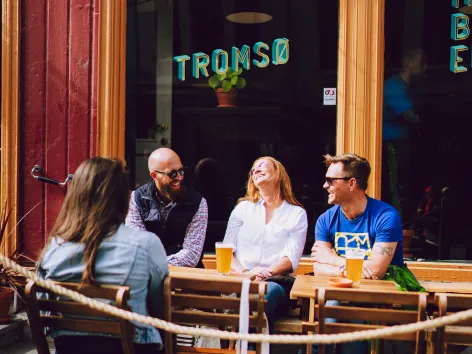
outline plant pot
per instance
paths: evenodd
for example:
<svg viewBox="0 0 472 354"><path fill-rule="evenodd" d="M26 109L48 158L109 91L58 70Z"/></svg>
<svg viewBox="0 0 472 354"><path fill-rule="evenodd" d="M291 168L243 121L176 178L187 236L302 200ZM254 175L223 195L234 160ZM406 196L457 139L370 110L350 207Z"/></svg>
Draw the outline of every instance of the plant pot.
<svg viewBox="0 0 472 354"><path fill-rule="evenodd" d="M218 107L221 108L236 107L236 100L238 92L238 90L237 89L233 87L229 92L225 92L222 88L218 88L217 87L216 92L218 103Z"/></svg>
<svg viewBox="0 0 472 354"><path fill-rule="evenodd" d="M11 303L13 297L14 291L10 288L4 287L0 287L0 324L4 324L8 322L9 320L9 315Z"/></svg>

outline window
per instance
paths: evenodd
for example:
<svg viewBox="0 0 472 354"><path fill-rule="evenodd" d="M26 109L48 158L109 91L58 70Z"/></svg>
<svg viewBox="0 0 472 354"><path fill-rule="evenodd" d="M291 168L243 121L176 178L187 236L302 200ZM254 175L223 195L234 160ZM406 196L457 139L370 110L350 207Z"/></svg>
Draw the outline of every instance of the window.
<svg viewBox="0 0 472 354"><path fill-rule="evenodd" d="M317 217L327 209L326 194L322 188L325 171L322 154L335 153L336 121L335 90L337 79L338 1L327 2L303 0L291 1L233 1L207 0L203 1L175 0L170 6L168 1L148 1L131 3L128 8L127 51L127 100L126 151L128 163L134 171L134 183L136 187L148 182L147 155L160 146L172 147L192 173L186 175L209 201L210 221L220 225L214 239L221 239L230 213L237 199L244 195L249 169L256 158L267 155L275 157L285 165L291 178L297 199L306 207L310 224L307 242L307 253L313 242L313 227ZM238 88L234 107L226 107L217 101L217 93L210 85L219 84L215 78L209 81L216 71L224 72L226 68L243 69L239 76L245 80L232 79ZM212 172L206 174L195 172L195 167L203 165Z"/></svg>

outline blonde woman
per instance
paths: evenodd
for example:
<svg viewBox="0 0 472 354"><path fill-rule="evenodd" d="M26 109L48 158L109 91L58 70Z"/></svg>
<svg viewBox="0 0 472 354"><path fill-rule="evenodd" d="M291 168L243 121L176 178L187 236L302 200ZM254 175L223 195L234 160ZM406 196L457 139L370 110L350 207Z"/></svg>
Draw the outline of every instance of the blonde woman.
<svg viewBox="0 0 472 354"><path fill-rule="evenodd" d="M283 165L273 157L262 157L255 161L249 173L246 196L239 201L231 215L223 242L233 243L234 249L232 264L232 270L238 272L250 272L259 280L268 280L268 286L266 312L269 324L269 330L272 334L277 313L282 312L288 308L290 288L270 279L276 276L290 274L296 270L305 245L307 228L307 216L305 211L293 195L290 179Z"/></svg>

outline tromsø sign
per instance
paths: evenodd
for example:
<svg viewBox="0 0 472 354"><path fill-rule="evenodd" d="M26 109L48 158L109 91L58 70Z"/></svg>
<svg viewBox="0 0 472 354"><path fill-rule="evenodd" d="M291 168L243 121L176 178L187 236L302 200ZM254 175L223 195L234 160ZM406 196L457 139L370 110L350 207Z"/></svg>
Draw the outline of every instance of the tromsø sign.
<svg viewBox="0 0 472 354"><path fill-rule="evenodd" d="M454 13L451 17L451 39L455 41L464 41L470 36L469 17L462 13ZM466 54L460 52L468 52L469 50L470 64L472 69L472 56L470 52L472 52L472 44L470 50L464 43L459 45L455 45L450 47L450 71L454 73L459 73L468 71L467 67L461 64L464 62L463 54ZM472 6L472 0L457 0L452 0L452 6L456 9L460 7L462 1L464 2L464 6Z"/></svg>
<svg viewBox="0 0 472 354"><path fill-rule="evenodd" d="M271 54L273 65L279 65L287 63L289 59L289 40L286 38L278 38L273 41L271 48L268 44L262 42L258 42L253 45L252 51L257 57L251 61L251 53L249 45L244 45L240 48L233 46L231 50L231 58L228 52L221 49L216 49L212 52L211 59L208 54L201 52L192 54L192 57L185 55L176 56L172 59L178 64L178 77L181 81L185 81L186 61L191 60L192 76L196 79L200 78L200 74L209 78L208 66L211 66L211 70L216 74L223 74L227 72L230 62L233 71L238 71L240 63L245 70L250 70L251 63L258 68L264 68L268 66L270 62L269 58L269 54Z"/></svg>

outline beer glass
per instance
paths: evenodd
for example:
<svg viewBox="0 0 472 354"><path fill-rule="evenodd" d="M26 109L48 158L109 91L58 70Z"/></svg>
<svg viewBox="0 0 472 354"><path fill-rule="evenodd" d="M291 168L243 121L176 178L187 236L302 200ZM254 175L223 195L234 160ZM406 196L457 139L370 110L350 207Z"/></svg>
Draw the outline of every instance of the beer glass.
<svg viewBox="0 0 472 354"><path fill-rule="evenodd" d="M217 272L221 274L225 275L229 273L231 268L233 249L233 245L229 243L219 242L215 242L216 258L216 264Z"/></svg>
<svg viewBox="0 0 472 354"><path fill-rule="evenodd" d="M351 280L356 283L360 281L362 277L362 273L363 263L365 255L365 250L357 249L346 249L345 254L346 258L346 262L347 278Z"/></svg>

